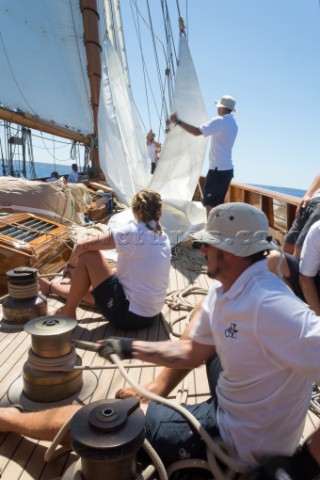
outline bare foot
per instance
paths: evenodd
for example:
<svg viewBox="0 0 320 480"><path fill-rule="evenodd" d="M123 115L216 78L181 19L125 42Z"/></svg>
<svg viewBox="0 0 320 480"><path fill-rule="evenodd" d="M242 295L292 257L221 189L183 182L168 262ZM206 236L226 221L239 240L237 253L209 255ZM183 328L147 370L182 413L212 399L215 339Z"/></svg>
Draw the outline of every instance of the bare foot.
<svg viewBox="0 0 320 480"><path fill-rule="evenodd" d="M132 387L128 387L126 388L120 389L116 392L115 397L119 399L123 399L134 396L138 398L141 402L146 403L152 401L150 398L146 397L133 388ZM157 380L156 382L152 381L142 386L142 387L151 392L161 396L165 396L171 392L165 392L163 387Z"/></svg>
<svg viewBox="0 0 320 480"><path fill-rule="evenodd" d="M49 278L44 277L40 277L38 278L39 284L39 286L42 293L47 296L50 294L51 286L51 282L47 279Z"/></svg>

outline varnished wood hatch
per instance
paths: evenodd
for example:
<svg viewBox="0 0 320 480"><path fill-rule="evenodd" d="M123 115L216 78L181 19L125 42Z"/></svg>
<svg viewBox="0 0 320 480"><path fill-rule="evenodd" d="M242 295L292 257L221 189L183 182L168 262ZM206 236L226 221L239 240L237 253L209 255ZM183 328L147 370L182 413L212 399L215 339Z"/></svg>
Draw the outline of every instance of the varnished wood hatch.
<svg viewBox="0 0 320 480"><path fill-rule="evenodd" d="M70 257L72 246L72 242L70 238L70 228L56 222L28 213L19 213L15 214L2 214L0 217L0 295L7 293L7 285L6 272L20 266L30 266L38 269L39 274L44 273L46 274L59 272Z"/></svg>

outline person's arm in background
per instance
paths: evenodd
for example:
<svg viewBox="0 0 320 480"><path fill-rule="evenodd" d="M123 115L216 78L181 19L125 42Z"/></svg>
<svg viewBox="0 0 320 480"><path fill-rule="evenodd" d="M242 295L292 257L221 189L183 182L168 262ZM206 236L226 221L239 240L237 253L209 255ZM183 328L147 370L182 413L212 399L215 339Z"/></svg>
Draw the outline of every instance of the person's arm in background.
<svg viewBox="0 0 320 480"><path fill-rule="evenodd" d="M318 290L315 283L315 277L308 276L300 274L299 279L300 285L307 303L314 312L320 317L320 300Z"/></svg>
<svg viewBox="0 0 320 480"><path fill-rule="evenodd" d="M298 218L300 217L302 207L303 208L305 208L315 192L320 188L320 175L318 174L314 179L310 187L305 194L302 199L298 203L295 216Z"/></svg>

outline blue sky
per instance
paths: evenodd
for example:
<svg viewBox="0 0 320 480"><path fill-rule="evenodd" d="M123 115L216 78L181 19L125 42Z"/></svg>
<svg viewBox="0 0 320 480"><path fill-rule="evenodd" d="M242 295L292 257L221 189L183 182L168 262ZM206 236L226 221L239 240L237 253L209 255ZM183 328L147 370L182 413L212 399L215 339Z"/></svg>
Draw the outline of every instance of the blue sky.
<svg viewBox="0 0 320 480"><path fill-rule="evenodd" d="M235 115L240 127L234 150L235 180L240 182L306 189L320 169L319 155L320 151L319 117L320 107L320 9L318 0L269 0L264 2L257 0L179 0L180 10L187 24L189 46L193 57L209 118L216 114L214 100L227 93L236 98L238 111ZM141 57L132 24L131 5L137 3L143 15L146 15L146 2L142 0L122 0L121 5L133 93L136 102L148 128L148 113L142 75ZM152 62L152 41L146 36L144 42L144 56L149 67L149 74L154 76L154 86L158 82ZM157 10L157 0L149 0L153 17L155 32L163 28L161 12ZM175 0L169 0L171 21L177 39L177 8ZM151 126L157 132L158 121L156 114L151 112ZM142 36L144 27L142 21L140 27ZM206 172L207 162L202 172Z"/></svg>

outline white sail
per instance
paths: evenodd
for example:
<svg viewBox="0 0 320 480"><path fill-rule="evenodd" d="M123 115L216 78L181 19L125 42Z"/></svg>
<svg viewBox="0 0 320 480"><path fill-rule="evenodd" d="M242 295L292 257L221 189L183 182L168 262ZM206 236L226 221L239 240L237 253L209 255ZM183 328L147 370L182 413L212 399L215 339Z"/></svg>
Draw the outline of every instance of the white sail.
<svg viewBox="0 0 320 480"><path fill-rule="evenodd" d="M83 22L78 2L63 0L1 0L0 5L0 105L14 111L18 110L35 116L40 119L61 126L68 126L71 130L78 131L86 135L93 133L94 129L88 78L86 70L87 64L83 40Z"/></svg>
<svg viewBox="0 0 320 480"><path fill-rule="evenodd" d="M103 44L102 75L99 106L99 118L98 122L99 138L100 166L107 179L108 183L113 187L118 197L124 204L129 205L132 198L135 193L150 184L149 161L147 156L144 137L133 100L129 91L123 66L118 55L110 41L106 38Z"/></svg>
<svg viewBox="0 0 320 480"><path fill-rule="evenodd" d="M205 222L205 210L202 205L193 203L192 198L200 175L206 148L206 140L202 137L194 137L178 127L172 128L166 139L156 171L153 177L148 173L150 168L145 145L145 140L125 78L125 74L118 56L110 43L107 39L104 43L104 53L99 115L99 137L100 163L108 181L115 190L117 195L125 204L129 205L132 197L139 189L148 187L159 191L165 204L163 220L163 224L170 236L171 241L174 245L189 232ZM207 116L194 67L185 38L181 36L174 107L184 120L196 125L206 120ZM112 219L112 223L123 222L123 216L130 213L125 213Z"/></svg>
<svg viewBox="0 0 320 480"><path fill-rule="evenodd" d="M188 133L180 127L171 125L171 131L167 134L155 172L149 186L157 191L161 192L162 197L171 203L176 200L191 201L200 176L207 144L207 140L202 136L196 137ZM207 115L192 58L185 37L181 35L179 47L179 58L177 70L174 96L173 111L177 113L178 117L192 125L198 126L207 120Z"/></svg>

